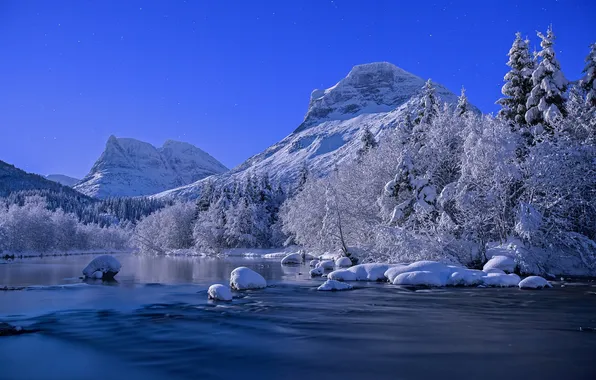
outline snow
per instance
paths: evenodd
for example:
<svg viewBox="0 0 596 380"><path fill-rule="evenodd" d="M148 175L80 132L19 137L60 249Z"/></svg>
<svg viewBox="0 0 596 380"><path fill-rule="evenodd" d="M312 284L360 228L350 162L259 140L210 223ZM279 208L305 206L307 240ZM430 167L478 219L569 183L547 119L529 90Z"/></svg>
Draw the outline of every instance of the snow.
<svg viewBox="0 0 596 380"><path fill-rule="evenodd" d="M475 270L462 268L461 270L456 271L452 273L447 282L447 285L454 286L474 286L479 285L483 283L483 277L485 273L479 270Z"/></svg>
<svg viewBox="0 0 596 380"><path fill-rule="evenodd" d="M238 267L231 272L230 281L230 287L237 290L256 289L261 289L267 287L266 281L260 274L246 267Z"/></svg>
<svg viewBox="0 0 596 380"><path fill-rule="evenodd" d="M322 291L334 291L349 290L353 288L352 286L346 283L333 280L327 280L321 285L317 288L317 290Z"/></svg>
<svg viewBox="0 0 596 380"><path fill-rule="evenodd" d="M508 256L501 255L499 256L493 256L483 267L484 271L491 269L498 269L502 270L506 272L514 272L516 265L514 259Z"/></svg>
<svg viewBox="0 0 596 380"><path fill-rule="evenodd" d="M59 183L64 186L72 187L73 186L81 180L76 178L75 178L64 175L58 174L51 174L45 176L46 179Z"/></svg>
<svg viewBox="0 0 596 380"><path fill-rule="evenodd" d="M445 264L439 262L433 261L418 261L408 265L398 266L388 269L385 273L385 277L387 277L390 282L394 283L396 278L402 273L418 271L431 272L436 273L441 279L443 283L447 283L448 279L454 271L458 269L457 267L451 267Z"/></svg>
<svg viewBox="0 0 596 380"><path fill-rule="evenodd" d="M542 277L538 276L530 276L520 281L518 285L520 289L540 289L549 287L553 287L552 286L547 280Z"/></svg>
<svg viewBox="0 0 596 380"><path fill-rule="evenodd" d="M499 287L508 287L517 286L520 282L520 278L517 274L513 274L490 273L482 277L482 284L486 286Z"/></svg>
<svg viewBox="0 0 596 380"><path fill-rule="evenodd" d="M317 268L321 268L324 270L330 270L334 269L335 263L335 261L333 260L323 260L319 262Z"/></svg>
<svg viewBox="0 0 596 380"><path fill-rule="evenodd" d="M220 284L214 284L209 287L208 292L208 298L213 300L226 301L231 301L233 297L230 288L224 285Z"/></svg>
<svg viewBox="0 0 596 380"><path fill-rule="evenodd" d="M342 258L338 258L335 262L335 266L340 267L338 268L343 268L352 266L352 261L347 257L340 257Z"/></svg>
<svg viewBox="0 0 596 380"><path fill-rule="evenodd" d="M292 253L287 255L281 260L281 264L284 265L301 264L302 262L302 255L299 253Z"/></svg>
<svg viewBox="0 0 596 380"><path fill-rule="evenodd" d="M488 274L494 273L499 274L506 274L505 271L502 270L497 268L490 268L492 269L487 269L483 270L483 273Z"/></svg>
<svg viewBox="0 0 596 380"><path fill-rule="evenodd" d="M353 266L347 269L342 269L336 270L328 274L329 279L341 281L382 281L386 280L385 274L392 266L391 264L377 263L368 263L366 264L361 264Z"/></svg>
<svg viewBox="0 0 596 380"><path fill-rule="evenodd" d="M310 276L313 277L319 277L323 275L325 271L323 267L318 266L313 269L309 271Z"/></svg>
<svg viewBox="0 0 596 380"><path fill-rule="evenodd" d="M102 255L95 258L83 269L83 273L85 277L89 278L104 279L110 279L114 277L121 269L121 265L117 259L112 256L108 255Z"/></svg>
<svg viewBox="0 0 596 380"><path fill-rule="evenodd" d="M426 286L439 287L446 286L447 283L445 278L441 274L440 272L427 271L421 270L423 271L413 271L399 274L394 280L393 283L395 285L405 285Z"/></svg>
<svg viewBox="0 0 596 380"><path fill-rule="evenodd" d="M118 138L110 136L102 153L89 172L74 188L87 195L102 198L117 196L136 196L149 195L177 187L189 184L212 175L226 172L227 168L205 152L191 144L169 140L164 143L162 147L157 148L148 143L129 138Z"/></svg>
<svg viewBox="0 0 596 380"><path fill-rule="evenodd" d="M309 266L312 268L318 267L316 266L318 265L320 261L318 259L314 259L310 261Z"/></svg>

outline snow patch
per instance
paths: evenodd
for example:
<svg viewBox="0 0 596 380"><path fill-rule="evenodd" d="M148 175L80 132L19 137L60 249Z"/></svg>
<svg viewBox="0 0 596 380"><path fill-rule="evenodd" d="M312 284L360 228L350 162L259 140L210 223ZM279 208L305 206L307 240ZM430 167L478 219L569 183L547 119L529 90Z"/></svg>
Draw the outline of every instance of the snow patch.
<svg viewBox="0 0 596 380"><path fill-rule="evenodd" d="M220 284L214 284L209 287L208 292L208 298L213 300L226 301L231 301L233 297L230 288L224 285Z"/></svg>
<svg viewBox="0 0 596 380"><path fill-rule="evenodd" d="M102 255L95 258L83 269L83 273L85 277L89 278L102 279L110 279L114 277L121 269L121 265L117 259L112 256L108 255Z"/></svg>
<svg viewBox="0 0 596 380"><path fill-rule="evenodd" d="M342 258L338 258L335 262L335 266L339 267L340 268L344 268L352 266L352 261L347 257L340 257Z"/></svg>
<svg viewBox="0 0 596 380"><path fill-rule="evenodd" d="M302 264L302 255L299 253L292 253L287 255L281 260L281 264L284 265L289 265Z"/></svg>
<svg viewBox="0 0 596 380"><path fill-rule="evenodd" d="M530 276L520 281L518 285L520 289L540 289L550 287L552 288L552 286L547 280L542 277L538 276Z"/></svg>
<svg viewBox="0 0 596 380"><path fill-rule="evenodd" d="M498 269L502 270L506 272L514 272L516 267L515 260L508 256L500 255L498 256L494 256L484 265L483 270L485 271L491 269Z"/></svg>
<svg viewBox="0 0 596 380"><path fill-rule="evenodd" d="M334 291L349 290L353 288L352 286L346 283L333 280L327 280L327 281L318 287L317 290L322 291Z"/></svg>

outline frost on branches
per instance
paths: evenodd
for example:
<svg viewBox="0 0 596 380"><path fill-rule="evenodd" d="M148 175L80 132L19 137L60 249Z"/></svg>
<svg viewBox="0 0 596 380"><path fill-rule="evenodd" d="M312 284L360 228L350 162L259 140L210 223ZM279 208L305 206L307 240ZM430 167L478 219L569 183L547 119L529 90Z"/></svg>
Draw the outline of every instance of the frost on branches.
<svg viewBox="0 0 596 380"><path fill-rule="evenodd" d="M580 83L581 88L586 92L586 100L591 107L596 107L596 43L592 43L590 47L590 52L585 60L586 64L583 70L584 76L581 80Z"/></svg>
<svg viewBox="0 0 596 380"><path fill-rule="evenodd" d="M533 87L531 91L526 104L527 110L525 117L526 122L531 125L541 124L548 129L552 130L556 122L566 114L564 105L568 82L561 70L560 65L555 56L554 44L555 36L550 26L545 37L540 31L537 35L542 39L541 45L542 49L537 55L540 61L532 74L532 83Z"/></svg>

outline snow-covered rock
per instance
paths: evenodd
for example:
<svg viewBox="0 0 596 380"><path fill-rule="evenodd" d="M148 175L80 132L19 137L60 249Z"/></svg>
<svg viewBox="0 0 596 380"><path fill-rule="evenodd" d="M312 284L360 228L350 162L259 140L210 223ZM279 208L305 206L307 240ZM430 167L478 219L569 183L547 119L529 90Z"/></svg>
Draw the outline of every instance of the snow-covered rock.
<svg viewBox="0 0 596 380"><path fill-rule="evenodd" d="M452 286L475 286L479 285L483 283L483 277L486 274L482 271L462 268L461 270L458 270L452 273L447 282L447 285Z"/></svg>
<svg viewBox="0 0 596 380"><path fill-rule="evenodd" d="M520 277L515 274L508 274L490 273L487 275L482 277L482 284L486 286L493 287L510 287L517 286L520 282Z"/></svg>
<svg viewBox="0 0 596 380"><path fill-rule="evenodd" d="M394 285L405 285L424 286L439 287L446 286L447 281L441 273L437 271L414 271L402 273L395 278L393 282Z"/></svg>
<svg viewBox="0 0 596 380"><path fill-rule="evenodd" d="M361 146L361 138L367 129L378 139L391 132L419 100L420 92L426 80L385 61L354 66L347 76L331 87L324 90L314 90L303 122L295 130L282 140L249 159L229 172L218 176L216 180L224 184L244 177L250 173L258 174L267 173L276 181L287 183L295 181L299 178L301 170L306 166L311 174L318 177L331 173L338 164L355 158ZM157 197L193 200L197 198L207 181L204 180L155 195ZM435 83L439 100L452 104L457 104L457 96L441 85Z"/></svg>
<svg viewBox="0 0 596 380"><path fill-rule="evenodd" d="M115 196L137 196L148 195L189 184L212 175L226 172L227 168L211 156L195 146L187 143L168 140L159 149L148 143L133 139L110 136L106 144L104 151L88 173L74 188L87 195L100 198Z"/></svg>
<svg viewBox="0 0 596 380"><path fill-rule="evenodd" d="M230 287L237 290L256 289L261 289L267 287L266 281L260 274L246 267L238 267L231 272L230 283Z"/></svg>
<svg viewBox="0 0 596 380"><path fill-rule="evenodd" d="M283 265L287 265L300 264L302 263L302 255L299 253L293 253L286 255L281 261L282 266Z"/></svg>
<svg viewBox="0 0 596 380"><path fill-rule="evenodd" d="M377 263L369 263L365 264L359 264L346 269L341 269L330 272L327 278L340 281L382 281L386 280L385 273L392 266L391 264Z"/></svg>
<svg viewBox="0 0 596 380"><path fill-rule="evenodd" d="M85 277L89 278L102 279L110 279L114 277L121 269L121 265L119 261L112 256L108 255L102 255L95 258L83 269L83 273Z"/></svg>
<svg viewBox="0 0 596 380"><path fill-rule="evenodd" d="M324 270L330 270L334 269L335 265L335 261L333 260L322 260L317 264L317 268L321 268Z"/></svg>
<svg viewBox="0 0 596 380"><path fill-rule="evenodd" d="M520 289L540 289L548 287L552 287L552 286L547 280L542 277L538 276L530 276L520 281L518 285Z"/></svg>
<svg viewBox="0 0 596 380"><path fill-rule="evenodd" d="M314 259L310 261L309 266L312 268L318 267L316 266L318 265L320 261L318 259Z"/></svg>
<svg viewBox="0 0 596 380"><path fill-rule="evenodd" d="M340 268L346 268L352 266L352 261L347 257L341 257L336 260L335 261L335 266L339 267Z"/></svg>
<svg viewBox="0 0 596 380"><path fill-rule="evenodd" d="M313 269L309 271L309 273L311 277L319 277L323 275L325 271L323 267L318 266Z"/></svg>
<svg viewBox="0 0 596 380"><path fill-rule="evenodd" d="M427 271L435 273L439 275L442 280L442 282L446 283L448 279L454 271L458 270L458 267L450 266L439 262L433 261L427 261L425 260L412 263L408 265L397 265L394 267L388 269L385 273L385 277L388 277L389 282L393 283L398 275L409 272L420 271Z"/></svg>
<svg viewBox="0 0 596 380"><path fill-rule="evenodd" d="M485 271L491 269L498 269L502 270L506 272L515 272L516 264L513 258L508 256L498 255L499 256L494 256L484 265L483 270Z"/></svg>
<svg viewBox="0 0 596 380"><path fill-rule="evenodd" d="M486 274L496 273L497 274L506 274L503 270L496 268L489 268L491 269L486 269L482 271Z"/></svg>
<svg viewBox="0 0 596 380"><path fill-rule="evenodd" d="M226 301L231 301L233 297L230 288L224 285L220 284L214 284L209 287L208 292L208 298L213 300Z"/></svg>
<svg viewBox="0 0 596 380"><path fill-rule="evenodd" d="M326 280L323 284L318 287L317 290L322 291L335 291L348 290L352 289L352 286L346 283L333 280Z"/></svg>

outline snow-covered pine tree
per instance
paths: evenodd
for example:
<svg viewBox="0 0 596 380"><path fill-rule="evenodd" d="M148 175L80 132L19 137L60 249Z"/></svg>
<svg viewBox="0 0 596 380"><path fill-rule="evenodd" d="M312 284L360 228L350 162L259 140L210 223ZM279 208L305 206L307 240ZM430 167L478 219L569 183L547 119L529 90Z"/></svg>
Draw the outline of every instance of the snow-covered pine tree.
<svg viewBox="0 0 596 380"><path fill-rule="evenodd" d="M439 108L437 99L436 94L436 89L432 83L431 79L429 78L423 87L422 90L419 106L418 115L415 120L415 124L429 124L432 120L438 113Z"/></svg>
<svg viewBox="0 0 596 380"><path fill-rule="evenodd" d="M538 31L538 36L542 39L541 44L542 49L537 55L541 59L538 65L532 74L532 81L533 87L526 104L527 111L525 115L526 122L531 125L536 125L541 124L548 130L552 130L554 122L562 116L565 116L566 112L564 105L565 101L565 93L568 86L568 82L561 70L560 65L555 55L554 44L555 37L551 26L545 35Z"/></svg>
<svg viewBox="0 0 596 380"><path fill-rule="evenodd" d="M590 52L586 58L586 65L582 72L586 75L580 80L580 85L586 93L586 102L593 107L596 107L596 43L592 43L590 47L591 48Z"/></svg>
<svg viewBox="0 0 596 380"><path fill-rule="evenodd" d="M362 146L358 151L358 156L360 157L365 154L372 149L374 149L378 144L374 136L368 127L366 128L365 128L364 132L361 138Z"/></svg>
<svg viewBox="0 0 596 380"><path fill-rule="evenodd" d="M465 89L462 85L461 93L459 97L458 98L458 102L456 108L456 115L460 117L470 111L470 106L466 95L465 94Z"/></svg>
<svg viewBox="0 0 596 380"><path fill-rule="evenodd" d="M526 125L525 115L527 110L526 103L533 86L532 81L532 76L535 66L535 62L529 52L528 44L529 40L523 40L519 31L508 54L509 58L507 65L512 68L504 77L505 82L501 91L504 97L495 102L503 107L498 114L499 117L521 126Z"/></svg>

